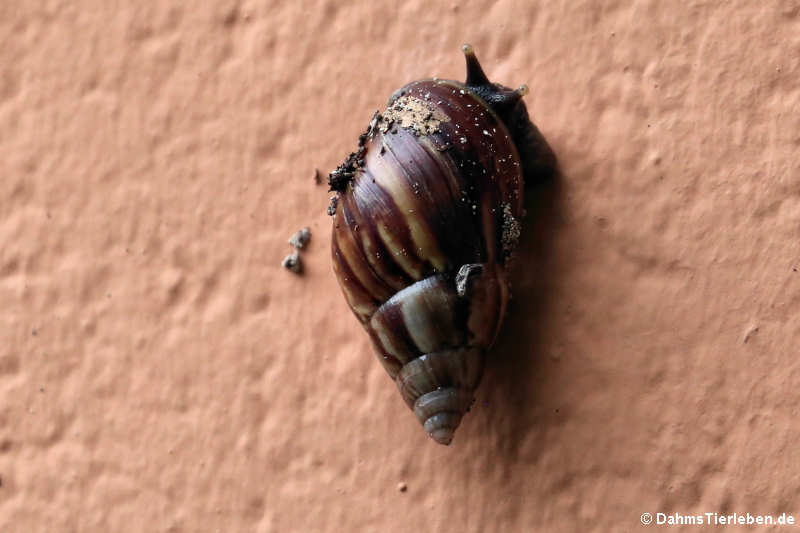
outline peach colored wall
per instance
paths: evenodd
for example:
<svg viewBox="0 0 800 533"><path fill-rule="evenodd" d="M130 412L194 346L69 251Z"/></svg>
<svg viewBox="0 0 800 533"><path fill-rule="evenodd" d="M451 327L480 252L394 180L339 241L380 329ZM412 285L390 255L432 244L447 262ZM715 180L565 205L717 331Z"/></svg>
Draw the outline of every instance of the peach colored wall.
<svg viewBox="0 0 800 533"><path fill-rule="evenodd" d="M641 512L800 513L798 397L800 374L800 8L796 2L531 1L465 2L64 1L7 2L0 9L0 532L628 531L642 529ZM519 264L512 274L515 297L474 406L448 449L429 440L370 351L368 340L347 308L330 269L327 188L313 184L314 168L330 172L355 145L357 136L393 90L418 77L463 78L460 43L472 42L490 77L509 85L529 83L528 107L562 161L562 183L542 193L526 224ZM301 278L280 267L290 233L307 224L314 231Z"/></svg>

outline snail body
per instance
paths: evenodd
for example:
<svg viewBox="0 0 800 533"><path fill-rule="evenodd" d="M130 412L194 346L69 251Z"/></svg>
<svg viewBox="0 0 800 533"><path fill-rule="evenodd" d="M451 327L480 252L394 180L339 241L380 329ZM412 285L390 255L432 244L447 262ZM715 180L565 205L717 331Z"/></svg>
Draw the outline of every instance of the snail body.
<svg viewBox="0 0 800 533"><path fill-rule="evenodd" d="M468 69L466 82L432 79L411 82L393 94L384 113L375 113L356 150L328 177L331 190L337 192L329 209L334 217L332 241L333 269L349 306L371 338L377 356L428 434L438 443L449 444L463 416L470 408L482 374L486 355L499 332L509 295L505 268L520 235L525 183L553 170L554 154L529 118L522 98L527 92L525 85L515 90L488 81L470 45L463 46Z"/></svg>

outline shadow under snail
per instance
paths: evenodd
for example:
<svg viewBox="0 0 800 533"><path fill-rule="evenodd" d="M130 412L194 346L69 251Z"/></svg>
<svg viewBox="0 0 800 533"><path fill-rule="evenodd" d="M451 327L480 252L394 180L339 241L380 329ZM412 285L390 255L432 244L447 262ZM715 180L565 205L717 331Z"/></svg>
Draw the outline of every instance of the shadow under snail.
<svg viewBox="0 0 800 533"><path fill-rule="evenodd" d="M524 85L514 90L488 80L470 45L465 45L466 83L433 78L412 82L393 93L383 113L376 112L354 151L328 178L333 197L328 212L334 217L332 241L333 269L350 308L370 336L378 358L430 437L440 444L449 445L462 418L474 402L474 392L482 376L485 356L500 329L509 295L505 268L520 236L525 183L540 181L555 169L555 155L531 120L522 98L529 91Z"/></svg>

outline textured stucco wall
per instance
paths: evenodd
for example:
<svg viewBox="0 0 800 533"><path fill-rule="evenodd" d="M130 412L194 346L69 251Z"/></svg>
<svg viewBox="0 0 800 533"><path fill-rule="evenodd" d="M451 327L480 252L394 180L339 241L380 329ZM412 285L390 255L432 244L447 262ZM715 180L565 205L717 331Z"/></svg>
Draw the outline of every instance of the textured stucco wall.
<svg viewBox="0 0 800 533"><path fill-rule="evenodd" d="M432 2L121 2L0 2L0 532L132 531L638 531L641 512L793 512L800 517L799 387L800 379L800 5L796 2L522 1ZM510 85L529 83L528 107L560 158L563 179L534 198L513 280L514 299L473 408L448 449L430 442L373 356L331 273L326 187L313 184L314 168L329 172L352 148L371 115L396 87L420 77L463 78L461 42L472 42L491 78ZM305 224L314 232L302 278L279 267L289 234Z"/></svg>

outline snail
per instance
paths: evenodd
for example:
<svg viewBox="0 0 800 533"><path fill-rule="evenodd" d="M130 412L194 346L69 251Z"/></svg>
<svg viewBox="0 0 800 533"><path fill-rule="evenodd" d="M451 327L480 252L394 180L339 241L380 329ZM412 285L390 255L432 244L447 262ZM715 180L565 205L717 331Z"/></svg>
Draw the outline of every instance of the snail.
<svg viewBox="0 0 800 533"><path fill-rule="evenodd" d="M378 358L430 437L440 444L449 445L464 414L471 408L484 366L484 360L502 324L509 295L506 267L520 235L525 183L539 180L554 170L556 157L530 118L522 98L529 91L525 85L514 90L488 80L470 44L461 47L466 59L466 82L428 78L405 85L391 96L383 113L375 112L356 149L329 177L330 190L334 192L328 212L334 217L332 237L332 266L347 303L368 334Z"/></svg>

